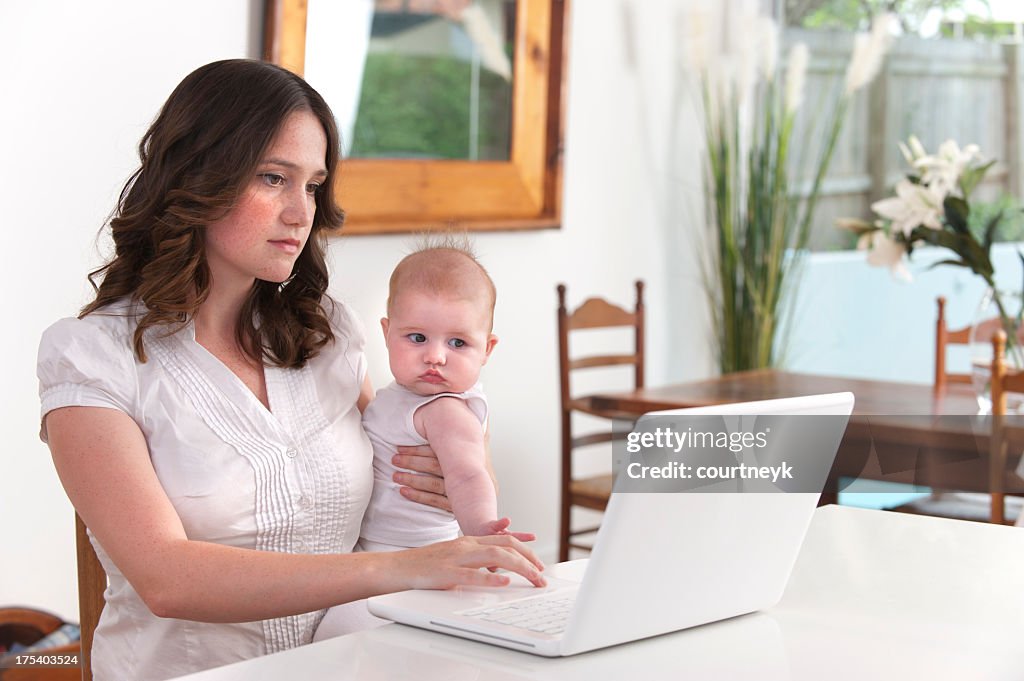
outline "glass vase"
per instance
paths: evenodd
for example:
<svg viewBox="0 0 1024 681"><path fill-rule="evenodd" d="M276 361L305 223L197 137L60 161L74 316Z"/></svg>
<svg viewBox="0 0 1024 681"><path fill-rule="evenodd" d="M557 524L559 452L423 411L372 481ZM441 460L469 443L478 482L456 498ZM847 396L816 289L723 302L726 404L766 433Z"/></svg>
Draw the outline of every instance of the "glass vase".
<svg viewBox="0 0 1024 681"><path fill-rule="evenodd" d="M993 353L992 340L997 330L1002 329L1006 334L1005 362L1008 370L1024 370L1024 349L1022 329L1022 311L1024 304L1021 292L987 288L975 312L969 336L972 385L977 396L980 413L990 413L992 408L991 393L991 368ZM1013 413L1021 412L1024 407L1024 393L1007 393L1007 411Z"/></svg>

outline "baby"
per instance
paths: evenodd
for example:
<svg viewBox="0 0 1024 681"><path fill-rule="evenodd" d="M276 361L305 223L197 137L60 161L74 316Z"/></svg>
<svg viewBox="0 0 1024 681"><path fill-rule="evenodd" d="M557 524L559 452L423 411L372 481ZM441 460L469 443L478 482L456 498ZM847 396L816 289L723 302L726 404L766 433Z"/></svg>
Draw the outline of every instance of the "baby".
<svg viewBox="0 0 1024 681"><path fill-rule="evenodd" d="M484 434L487 418L487 403L477 379L498 340L491 331L496 293L492 280L467 248L446 244L440 247L426 247L404 258L391 276L386 317L381 320L394 382L379 391L363 413L363 424L374 449L374 489L364 517L359 548L369 551L398 550L456 538L460 530L468 536L501 533L508 527L508 519L498 519L495 490L486 466ZM392 477L396 470L391 460L399 445L420 445L429 444L441 466L453 513L410 502L398 494Z"/></svg>
<svg viewBox="0 0 1024 681"><path fill-rule="evenodd" d="M374 481L371 499L365 512L357 551L393 551L456 538L460 530L467 535L502 534L509 525L508 519L497 519L496 495L486 464L484 433L487 417L487 401L476 380L498 339L491 331L496 292L490 277L467 248L446 239L443 246L422 248L401 261L391 276L386 318L381 319L394 382L378 391L363 413L363 424L374 448ZM440 463L453 513L411 502L400 495L392 476L397 470L391 461L399 445L430 445ZM370 614L363 600L329 608L313 639L317 641L388 623ZM519 539L533 539L531 534L511 533Z"/></svg>

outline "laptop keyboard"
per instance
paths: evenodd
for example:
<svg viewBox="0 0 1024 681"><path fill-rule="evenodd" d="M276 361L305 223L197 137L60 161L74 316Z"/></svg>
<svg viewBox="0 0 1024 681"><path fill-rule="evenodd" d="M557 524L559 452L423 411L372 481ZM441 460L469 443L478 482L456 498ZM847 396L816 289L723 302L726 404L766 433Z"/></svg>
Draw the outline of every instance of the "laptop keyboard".
<svg viewBox="0 0 1024 681"><path fill-rule="evenodd" d="M540 633L559 634L563 632L575 600L574 596L558 596L527 599L505 603L495 606L464 611L460 614L488 621L517 627Z"/></svg>

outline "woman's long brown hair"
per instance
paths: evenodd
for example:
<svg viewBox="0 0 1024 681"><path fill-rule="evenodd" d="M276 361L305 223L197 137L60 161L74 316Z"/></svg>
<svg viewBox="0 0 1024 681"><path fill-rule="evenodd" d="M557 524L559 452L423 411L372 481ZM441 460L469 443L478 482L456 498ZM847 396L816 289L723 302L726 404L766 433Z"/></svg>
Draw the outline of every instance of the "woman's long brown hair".
<svg viewBox="0 0 1024 681"><path fill-rule="evenodd" d="M125 184L110 222L115 251L113 259L88 275L97 295L80 313L81 318L123 298L145 306L134 334L134 353L145 363L144 334L150 328L166 325L170 333L188 322L208 295L211 280L204 249L205 226L226 215L249 183L262 156L289 113L310 110L322 124L327 139L326 166L329 176L315 196L316 209L310 236L286 283L256 280L236 323L236 337L241 348L254 360L284 367L300 367L334 337L322 302L329 282L325 259L327 230L341 226L344 213L334 200L331 182L339 163L339 136L332 112L320 95L299 76L269 63L247 60L224 60L203 66L186 77L174 90L139 145L140 166Z"/></svg>

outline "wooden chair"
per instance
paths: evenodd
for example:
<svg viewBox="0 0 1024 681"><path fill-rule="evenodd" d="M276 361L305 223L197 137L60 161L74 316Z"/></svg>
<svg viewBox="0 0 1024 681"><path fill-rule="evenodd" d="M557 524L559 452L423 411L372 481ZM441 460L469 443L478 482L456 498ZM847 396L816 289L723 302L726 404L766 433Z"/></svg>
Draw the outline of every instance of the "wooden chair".
<svg viewBox="0 0 1024 681"><path fill-rule="evenodd" d="M939 296L937 300L937 310L935 356L934 392L937 396L944 391L948 383L970 384L971 380L970 373L950 373L946 371L946 360L947 344L961 344L965 345L969 344L970 325L953 331L948 330L945 318L945 297Z"/></svg>
<svg viewBox="0 0 1024 681"><path fill-rule="evenodd" d="M937 300L937 310L935 356L934 392L937 396L944 392L948 384L971 384L972 380L970 373L953 373L946 370L946 356L949 345L967 345L971 343L971 324L951 331L947 327L945 317L945 297L939 296ZM974 342L983 343L988 343L992 342L996 333L1003 328L998 317L993 317L985 320L978 325ZM1018 337L1024 342L1024 327Z"/></svg>
<svg viewBox="0 0 1024 681"><path fill-rule="evenodd" d="M903 504L891 509L902 512L974 521L1005 522L1005 507L1002 498L983 494L972 494L935 490L930 496ZM950 384L972 384L971 373L956 373L947 371L946 366L948 345L967 345L971 343L971 325L953 330L948 329L945 317L945 298L940 296L937 300L937 310L933 393L937 397L941 396ZM974 342L993 342L993 370L997 361L1002 365L1005 340L1000 320L996 317L982 321L977 327ZM1004 340L1002 344L995 342L1001 333ZM1005 414L1005 399L1002 406ZM992 442L996 441L994 432Z"/></svg>
<svg viewBox="0 0 1024 681"><path fill-rule="evenodd" d="M0 612L0 646L6 649L17 643L28 646L39 644L42 639L60 629L65 623L61 618L47 612L29 608L17 607L1 607ZM80 670L76 667L52 667L16 666L7 668L0 668L0 678L4 681L77 681L80 677ZM79 654L79 645L77 641L61 645L57 645L36 650L34 654L58 656L65 658Z"/></svg>
<svg viewBox="0 0 1024 681"><path fill-rule="evenodd" d="M989 494L971 494L936 490L931 496L900 505L892 509L903 512L965 520L982 521L1000 524L1012 524L1020 510L1021 500L1014 500L1008 516L1005 491L1006 477L1005 469L1007 441L1003 418L1006 414L1006 392L1024 392L1024 374L1009 372L1005 362L1006 337L998 317L981 322L976 333L975 342L991 342L993 347L991 368L992 426L990 441L988 481ZM970 374L948 372L945 365L947 345L952 344L970 344L971 326L951 331L947 329L944 314L945 298L937 298L936 348L934 394L940 396L949 384L970 384L972 380Z"/></svg>
<svg viewBox="0 0 1024 681"><path fill-rule="evenodd" d="M560 283L557 287L559 305L558 312L561 423L561 479L560 502L559 562L568 560L570 548L590 549L588 545L574 542L573 537L597 531L597 526L574 530L571 525L571 513L574 506L603 511L610 497L612 485L612 474L577 479L573 473L574 451L578 448L611 441L615 438L610 429L579 436L573 432L573 414L578 413L609 419L635 420L636 415L604 410L595 407L591 396L572 396L570 376L574 371L598 367L633 366L634 387L638 389L644 386L644 328L643 281L636 281L636 305L632 311L613 305L600 298L590 298L570 313L565 304L566 287ZM605 355L570 358L570 334L581 330L630 326L634 331L634 349L628 354Z"/></svg>
<svg viewBox="0 0 1024 681"><path fill-rule="evenodd" d="M107 584L107 576L89 540L84 523L76 513L75 517L79 599L79 609L81 633L81 657L82 671L81 678L85 681L92 681L91 664L91 651L94 633L105 603L104 594Z"/></svg>
<svg viewBox="0 0 1024 681"><path fill-rule="evenodd" d="M1015 432L1018 449L1024 430L1018 424L1015 428L1007 419L1007 392L1024 393L1024 371L1010 371L1006 365L1005 356L1007 337L1002 329L995 332L993 339L993 359L991 373L992 423L989 469L990 508L990 523L1013 524L1020 512L1023 503L1019 496L1024 489L1023 482L1016 474L1006 472L1006 466L1009 447ZM1008 515L1007 491L1008 481L1014 496L1013 507ZM1007 478L1016 478L1011 483Z"/></svg>
<svg viewBox="0 0 1024 681"><path fill-rule="evenodd" d="M48 650L40 654L65 655L79 654L81 669L69 668L38 668L30 667L0 670L0 679L13 681L69 681L80 678L84 681L91 681L91 651L94 634L105 600L103 595L107 585L107 576L89 540L84 523L76 513L75 517L81 639L79 643L72 643ZM63 624L58 617L22 609L24 628L33 628L42 633L48 633Z"/></svg>

